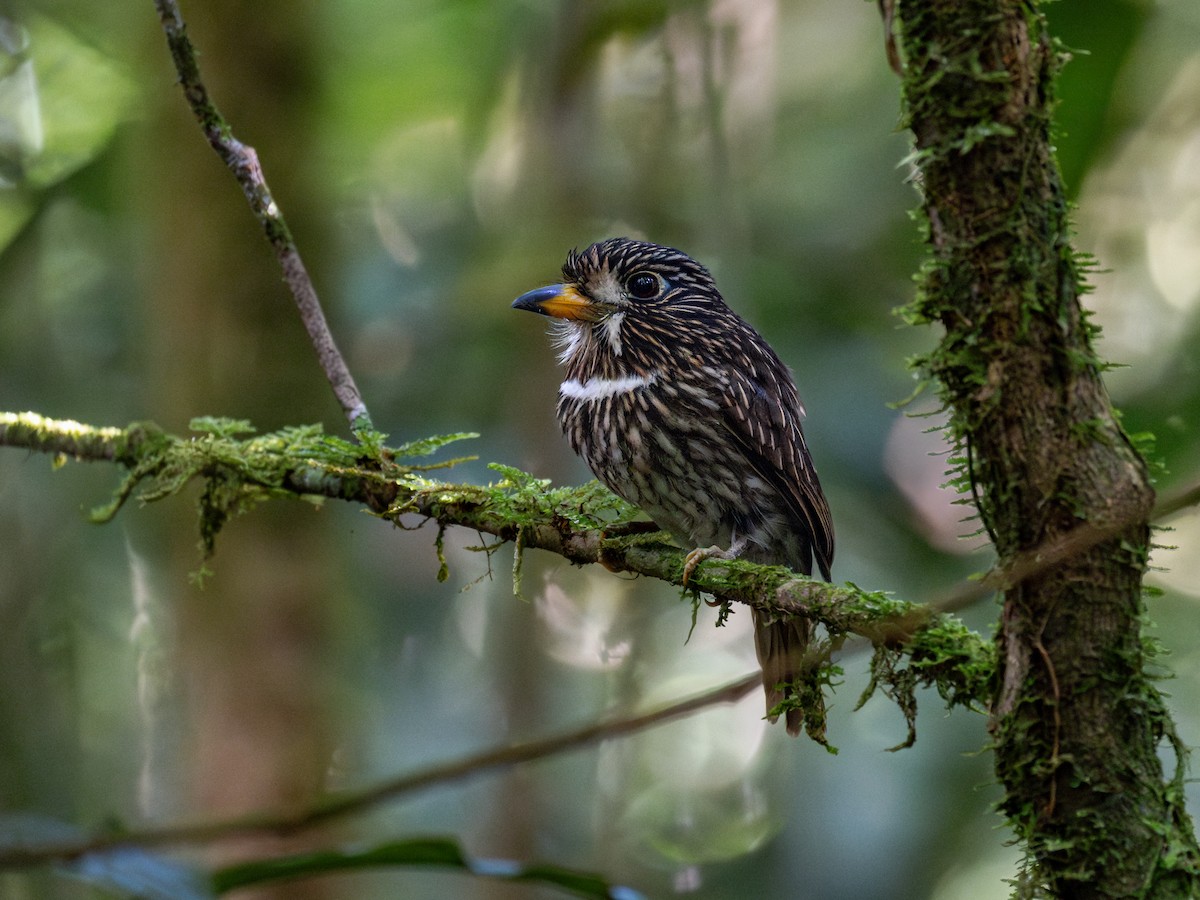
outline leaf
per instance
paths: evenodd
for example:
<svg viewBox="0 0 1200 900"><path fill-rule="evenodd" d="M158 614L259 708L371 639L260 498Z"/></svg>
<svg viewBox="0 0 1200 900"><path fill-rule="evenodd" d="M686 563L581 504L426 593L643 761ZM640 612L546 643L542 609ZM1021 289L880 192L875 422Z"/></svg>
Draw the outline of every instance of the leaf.
<svg viewBox="0 0 1200 900"><path fill-rule="evenodd" d="M92 161L106 147L138 96L135 84L114 61L48 17L36 14L20 15L25 27L7 16L9 7L5 5L0 13L0 189L5 193L0 206L0 250L7 246L40 207L40 195Z"/></svg>
<svg viewBox="0 0 1200 900"><path fill-rule="evenodd" d="M402 458L431 455L439 449L447 444L463 440L479 438L479 434L472 432L460 432L414 440L397 446L393 451L395 458Z"/></svg>
<svg viewBox="0 0 1200 900"><path fill-rule="evenodd" d="M26 182L37 189L54 185L95 158L108 143L133 106L138 94L137 86L123 67L97 50L94 44L79 38L46 16L33 15L27 21L30 33L29 49L40 87L39 99L45 132L45 148L28 165Z"/></svg>
<svg viewBox="0 0 1200 900"><path fill-rule="evenodd" d="M559 887L578 896L600 900L641 900L642 894L627 887L610 885L597 875L541 863L523 864L512 860L485 858L473 859L464 854L456 841L448 838L429 837L390 842L365 849L326 850L241 863L218 870L212 874L212 884L217 892L222 893L249 885L339 871L391 866L412 866L456 869L480 877L519 882L534 882Z"/></svg>
<svg viewBox="0 0 1200 900"><path fill-rule="evenodd" d="M256 430L252 424L246 420L209 416L200 416L190 420L188 426L190 430L200 433L210 434L216 437L225 437L230 438L245 434L253 434Z"/></svg>
<svg viewBox="0 0 1200 900"><path fill-rule="evenodd" d="M504 464L492 462L488 464L488 468L502 475L505 482L516 491L531 490L540 492L550 485L550 479L540 479L518 468Z"/></svg>

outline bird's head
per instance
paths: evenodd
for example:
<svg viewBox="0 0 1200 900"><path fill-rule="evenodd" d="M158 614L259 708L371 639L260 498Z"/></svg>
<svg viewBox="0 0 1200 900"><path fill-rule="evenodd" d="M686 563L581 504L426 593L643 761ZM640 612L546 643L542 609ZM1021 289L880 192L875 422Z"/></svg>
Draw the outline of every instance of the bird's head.
<svg viewBox="0 0 1200 900"><path fill-rule="evenodd" d="M570 253L563 267L563 282L531 291L515 299L512 307L553 317L566 323L560 338L564 346L563 360L568 361L577 351L588 350L620 357L632 354L648 357L696 333L694 325L707 319L721 319L729 313L707 269L684 253L661 245L624 238L612 238Z"/></svg>

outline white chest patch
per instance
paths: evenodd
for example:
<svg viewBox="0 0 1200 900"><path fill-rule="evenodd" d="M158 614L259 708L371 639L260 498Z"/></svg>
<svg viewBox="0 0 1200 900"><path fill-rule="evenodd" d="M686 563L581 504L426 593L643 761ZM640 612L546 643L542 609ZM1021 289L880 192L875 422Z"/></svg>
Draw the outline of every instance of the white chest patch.
<svg viewBox="0 0 1200 900"><path fill-rule="evenodd" d="M573 379L566 380L560 385L559 394L563 397L588 402L626 394L651 385L658 379L656 371L645 375L624 376L619 378L590 378L584 381Z"/></svg>

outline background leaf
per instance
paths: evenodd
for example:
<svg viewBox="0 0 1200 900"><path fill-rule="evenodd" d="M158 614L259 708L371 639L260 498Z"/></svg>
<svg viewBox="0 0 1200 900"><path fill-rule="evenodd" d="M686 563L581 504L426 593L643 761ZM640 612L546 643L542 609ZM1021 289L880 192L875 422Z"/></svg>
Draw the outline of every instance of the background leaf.
<svg viewBox="0 0 1200 900"><path fill-rule="evenodd" d="M391 842L364 849L331 850L249 862L227 867L213 874L215 888L222 893L252 884L317 875L336 871L366 868L415 866L454 869L476 876L504 881L531 882L558 887L574 895L597 900L639 900L642 895L627 888L611 886L597 876L560 867L541 864L524 865L510 860L488 859L470 859L453 839L423 838Z"/></svg>

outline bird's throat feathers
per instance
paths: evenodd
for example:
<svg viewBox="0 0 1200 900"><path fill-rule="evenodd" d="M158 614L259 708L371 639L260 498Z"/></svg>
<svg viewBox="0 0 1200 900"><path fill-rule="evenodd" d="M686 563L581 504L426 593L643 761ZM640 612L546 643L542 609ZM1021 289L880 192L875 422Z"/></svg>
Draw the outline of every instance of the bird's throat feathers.
<svg viewBox="0 0 1200 900"><path fill-rule="evenodd" d="M611 314L599 323L599 329L601 333L601 339L607 344L609 349L615 356L620 357L623 353L623 347L621 331L626 313L619 311Z"/></svg>
<svg viewBox="0 0 1200 900"><path fill-rule="evenodd" d="M597 322L561 320L555 322L552 329L552 337L559 351L558 359L571 375L590 375L594 374L617 375L623 367L622 360L625 350L622 332L626 312L621 310L610 313Z"/></svg>

